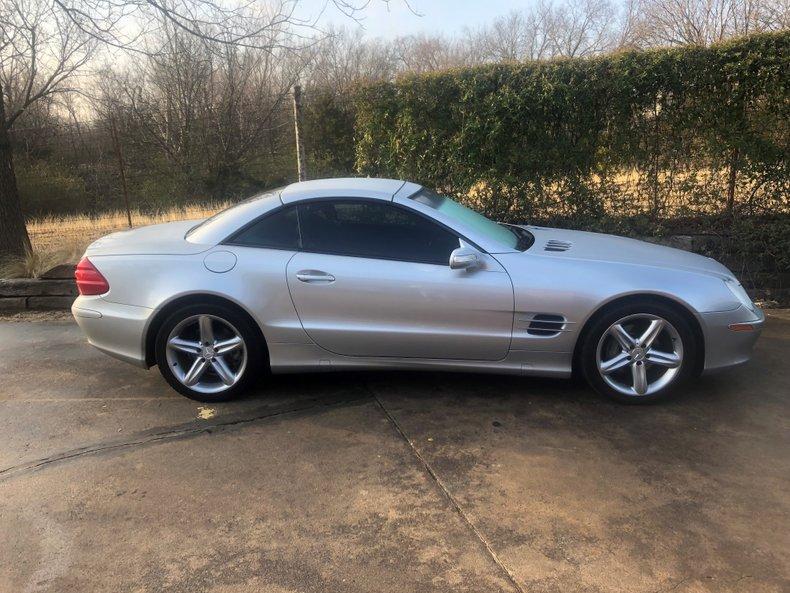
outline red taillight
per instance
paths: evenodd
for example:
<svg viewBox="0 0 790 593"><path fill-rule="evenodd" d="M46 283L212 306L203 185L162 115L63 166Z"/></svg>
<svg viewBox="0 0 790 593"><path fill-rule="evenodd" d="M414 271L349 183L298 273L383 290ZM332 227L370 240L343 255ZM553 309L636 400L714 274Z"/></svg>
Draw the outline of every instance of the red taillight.
<svg viewBox="0 0 790 593"><path fill-rule="evenodd" d="M109 291L110 287L107 281L104 277L87 257L83 257L77 265L75 269L75 278L80 295L96 295L103 294Z"/></svg>

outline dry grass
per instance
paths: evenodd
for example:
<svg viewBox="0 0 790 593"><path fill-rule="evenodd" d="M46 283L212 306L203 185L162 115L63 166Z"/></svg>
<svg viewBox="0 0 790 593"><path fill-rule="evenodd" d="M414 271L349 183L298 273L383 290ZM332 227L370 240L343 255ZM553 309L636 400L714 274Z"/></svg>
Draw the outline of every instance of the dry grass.
<svg viewBox="0 0 790 593"><path fill-rule="evenodd" d="M65 240L81 245L83 250L89 244L99 238L110 233L129 229L125 211L116 211L102 214L98 217L78 215L59 217L45 217L29 221L27 228L35 251L57 251ZM175 221L205 218L226 207L230 203L220 203L205 205L190 205L150 214L132 210L132 228Z"/></svg>
<svg viewBox="0 0 790 593"><path fill-rule="evenodd" d="M0 278L12 278L37 277L56 265L66 263L75 263L90 243L107 234L129 228L126 213L122 211L104 213L97 217L81 216L45 217L29 221L27 226L33 249L23 257L0 263ZM152 214L132 211L132 228L174 221L205 218L226 207L230 203L220 203L205 205L189 205Z"/></svg>
<svg viewBox="0 0 790 593"><path fill-rule="evenodd" d="M49 249L34 249L27 252L21 257L0 261L0 278L38 278L56 265L76 262L85 250L85 246L81 241L64 239L59 246L53 246Z"/></svg>

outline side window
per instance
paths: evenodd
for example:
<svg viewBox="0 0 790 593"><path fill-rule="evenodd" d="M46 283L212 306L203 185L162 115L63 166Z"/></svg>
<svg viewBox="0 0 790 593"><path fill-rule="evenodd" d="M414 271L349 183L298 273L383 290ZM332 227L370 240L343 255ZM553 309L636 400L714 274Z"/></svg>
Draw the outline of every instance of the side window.
<svg viewBox="0 0 790 593"><path fill-rule="evenodd" d="M459 238L442 227L416 214L390 204L365 201L338 200L309 202L299 204L299 215L303 246L306 251L385 259L431 263L447 265L451 251L459 246Z"/></svg>
<svg viewBox="0 0 790 593"><path fill-rule="evenodd" d="M299 249L299 233L296 206L291 206L277 211L270 215L265 216L250 226L235 234L228 242L237 245L294 250Z"/></svg>

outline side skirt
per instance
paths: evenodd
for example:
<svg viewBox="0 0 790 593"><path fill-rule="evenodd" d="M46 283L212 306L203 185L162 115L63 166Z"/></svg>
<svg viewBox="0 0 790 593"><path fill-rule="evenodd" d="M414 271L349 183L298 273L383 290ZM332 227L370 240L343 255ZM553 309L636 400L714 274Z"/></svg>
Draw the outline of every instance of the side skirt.
<svg viewBox="0 0 790 593"><path fill-rule="evenodd" d="M481 361L467 360L367 357L342 356L327 351L314 344L269 344L269 350L271 369L273 373L292 373L357 370L442 370L447 371L522 375L567 378L571 376L571 365L572 353L523 351L510 351L505 359L497 361Z"/></svg>

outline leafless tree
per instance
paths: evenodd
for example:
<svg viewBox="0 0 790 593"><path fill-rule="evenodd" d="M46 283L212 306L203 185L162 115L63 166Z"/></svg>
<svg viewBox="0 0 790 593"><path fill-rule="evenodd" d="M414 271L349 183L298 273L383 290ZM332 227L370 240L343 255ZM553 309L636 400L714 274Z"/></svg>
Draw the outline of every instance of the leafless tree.
<svg viewBox="0 0 790 593"><path fill-rule="evenodd" d="M420 73L474 64L474 54L471 46L458 39L449 39L437 35L417 34L397 38L393 43L398 65L398 71L403 72Z"/></svg>
<svg viewBox="0 0 790 593"><path fill-rule="evenodd" d="M194 152L200 149L198 123L205 115L204 95L207 91L212 74L212 59L201 40L191 35L176 32L174 27L168 26L157 33L162 38L157 53L139 57L127 70L117 72L106 68L103 78L110 80L103 85L99 105L106 118L124 119L126 133L138 144L163 152L171 163L189 178Z"/></svg>
<svg viewBox="0 0 790 593"><path fill-rule="evenodd" d="M0 13L0 80L2 84L6 115L3 124L8 129L38 100L69 91L68 81L90 58L96 43L83 33L68 20L50 12L47 0L11 0Z"/></svg>
<svg viewBox="0 0 790 593"><path fill-rule="evenodd" d="M84 64L95 44L142 53L151 53L150 38L158 32L157 26L167 26L217 46L248 48L266 52L303 47L303 42L315 29L316 21L298 15L300 0L269 0L256 2L245 0L72 0L5 0L0 7L0 63L7 76L0 78L0 257L22 253L31 246L22 214L13 162L13 154L8 130L30 104L64 89L67 79ZM345 14L354 19L372 0L326 0Z"/></svg>
<svg viewBox="0 0 790 593"><path fill-rule="evenodd" d="M556 6L550 14L547 30L555 56L566 57L580 57L598 54L611 50L614 44L614 35L616 11L609 0L577 0Z"/></svg>
<svg viewBox="0 0 790 593"><path fill-rule="evenodd" d="M609 0L569 0L553 3L549 0L540 0L532 8L521 11L513 11L493 21L491 25L485 26L472 37L484 60L493 62L506 61L538 60L555 57L578 57L598 54L614 48L617 42L617 27L616 10Z"/></svg>
<svg viewBox="0 0 790 593"><path fill-rule="evenodd" d="M491 62L506 62L543 59L551 56L551 47L547 29L551 8L549 4L541 1L530 11L512 11L504 16L495 19L489 26L485 26L475 34L471 35L471 43L476 45L483 60Z"/></svg>
<svg viewBox="0 0 790 593"><path fill-rule="evenodd" d="M640 4L641 0L625 0L619 11L613 42L615 49L635 49L643 45L645 33L644 29L645 24L640 13Z"/></svg>
<svg viewBox="0 0 790 593"><path fill-rule="evenodd" d="M671 45L692 44L705 45L737 36L773 30L780 30L788 26L788 0L641 0L638 6L641 14L641 40L643 45Z"/></svg>
<svg viewBox="0 0 790 593"><path fill-rule="evenodd" d="M62 15L51 12L49 3L44 0L9 0L0 7L0 255L11 253L18 254L31 247L22 217L13 165L10 130L37 102L48 101L58 94L68 90L67 80L88 61L96 43Z"/></svg>
<svg viewBox="0 0 790 593"><path fill-rule="evenodd" d="M214 185L218 185L233 172L238 172L265 140L266 136L278 126L292 86L300 73L300 62L291 62L280 50L264 51L257 48L222 44L219 48L212 42L185 32L168 23L159 30L158 53L141 57L124 71L105 70L102 76L102 92L96 103L103 119L113 118L124 121L124 137L134 145L152 153L159 152L181 173L180 177L192 192L212 173Z"/></svg>
<svg viewBox="0 0 790 593"><path fill-rule="evenodd" d="M339 92L346 90L355 82L363 80L368 81L387 80L394 76L397 65L397 57L393 45L382 41L365 39L361 28L351 31L346 28L330 28L325 37L316 44L310 53L310 64L305 75L310 87Z"/></svg>

